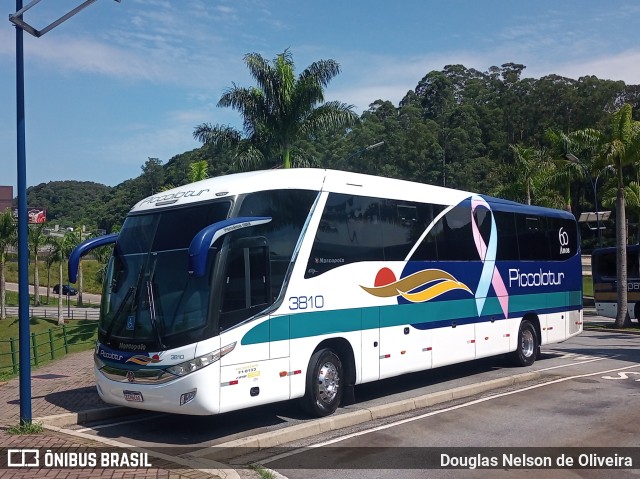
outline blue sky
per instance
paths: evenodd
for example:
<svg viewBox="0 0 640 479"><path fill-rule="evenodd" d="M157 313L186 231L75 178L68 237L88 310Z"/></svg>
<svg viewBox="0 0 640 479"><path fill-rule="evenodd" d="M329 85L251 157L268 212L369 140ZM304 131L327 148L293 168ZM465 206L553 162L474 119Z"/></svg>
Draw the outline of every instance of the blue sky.
<svg viewBox="0 0 640 479"><path fill-rule="evenodd" d="M245 86L253 84L241 59L245 53L257 52L270 59L289 47L299 71L318 59L334 59L341 64L342 73L329 84L326 97L353 104L359 113L378 98L396 103L427 73L458 62L485 72L490 66L513 62L527 65L524 76L538 78L551 72L573 78L589 75L640 85L640 47L637 36L640 2L615 0L501 0L355 0L351 1L251 0L100 0L38 40L25 33L25 67L27 186L55 180L89 180L113 186L141 174L140 166L151 156L165 163L174 155L199 147L192 135L195 126L204 122L241 125L237 112L216 107L217 99L233 83ZM0 34L0 184L16 186L15 69L15 30L7 16L15 11L15 1L4 0ZM77 5L82 0L44 0L25 14L25 21L40 29Z"/></svg>

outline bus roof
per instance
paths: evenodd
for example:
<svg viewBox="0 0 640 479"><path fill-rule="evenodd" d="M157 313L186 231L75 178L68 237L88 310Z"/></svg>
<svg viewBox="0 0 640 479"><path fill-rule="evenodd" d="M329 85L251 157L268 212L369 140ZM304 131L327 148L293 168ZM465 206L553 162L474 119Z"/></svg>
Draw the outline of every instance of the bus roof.
<svg viewBox="0 0 640 479"><path fill-rule="evenodd" d="M303 189L315 191L328 191L411 201L421 201L449 205L468 197L471 193L407 181L336 170L305 168L293 168L291 169L275 169L233 174L212 178L182 186L155 194L140 201L132 208L131 213L144 211L162 207L182 205L258 191L281 189Z"/></svg>
<svg viewBox="0 0 640 479"><path fill-rule="evenodd" d="M611 247L602 247L594 249L591 254L595 256L607 254L617 254L617 246ZM635 244L630 244L626 246L627 252L636 252L640 251L640 243Z"/></svg>
<svg viewBox="0 0 640 479"><path fill-rule="evenodd" d="M233 174L212 178L182 186L155 194L140 201L131 209L131 213L143 212L159 208L179 206L259 191L282 189L298 189L332 192L447 205L457 204L474 193L431 185L358 173L335 170L304 168L263 170ZM529 206L506 200L484 196L491 204L498 205L500 210L515 211L548 216L573 217L570 213L552 209Z"/></svg>

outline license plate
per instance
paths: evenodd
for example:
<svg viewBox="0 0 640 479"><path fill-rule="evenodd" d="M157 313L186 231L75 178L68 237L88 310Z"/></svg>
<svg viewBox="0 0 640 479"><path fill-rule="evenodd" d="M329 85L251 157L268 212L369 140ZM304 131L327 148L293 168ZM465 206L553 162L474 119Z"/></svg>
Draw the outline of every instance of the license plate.
<svg viewBox="0 0 640 479"><path fill-rule="evenodd" d="M140 391L129 391L125 390L124 392L123 390L124 398L126 401L135 402L143 402L143 397Z"/></svg>

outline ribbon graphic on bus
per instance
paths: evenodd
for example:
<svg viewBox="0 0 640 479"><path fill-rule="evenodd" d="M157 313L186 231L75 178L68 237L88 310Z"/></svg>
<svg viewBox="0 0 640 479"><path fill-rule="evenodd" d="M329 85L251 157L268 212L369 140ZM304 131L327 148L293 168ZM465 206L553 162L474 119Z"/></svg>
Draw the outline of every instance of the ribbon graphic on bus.
<svg viewBox="0 0 640 479"><path fill-rule="evenodd" d="M505 317L508 317L508 292L499 271L496 266L497 238L497 230L494 217L491 214L491 228L489 238L489 245L486 244L480 233L475 214L476 209L481 206L491 211L489 204L480 196L474 195L471 199L471 221L474 240L480 259L483 263L483 267L477 289L475 295L478 316L481 316L490 286L492 285L500 304Z"/></svg>

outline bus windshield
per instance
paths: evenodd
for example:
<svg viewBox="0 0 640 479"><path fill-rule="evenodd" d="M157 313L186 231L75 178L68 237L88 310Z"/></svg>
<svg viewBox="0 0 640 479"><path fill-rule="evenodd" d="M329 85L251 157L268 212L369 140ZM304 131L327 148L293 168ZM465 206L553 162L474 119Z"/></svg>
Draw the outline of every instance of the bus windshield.
<svg viewBox="0 0 640 479"><path fill-rule="evenodd" d="M130 216L126 219L119 236L107 269L102 300L99 338L102 343L133 350L162 350L191 342L193 334L201 334L208 325L211 276L211 265L216 255L209 255L206 268L208 273L201 277L190 276L188 272L188 250L190 242L196 233L206 226L225 219L228 215L231 204L228 200L191 207Z"/></svg>

